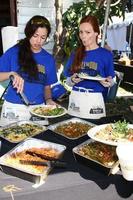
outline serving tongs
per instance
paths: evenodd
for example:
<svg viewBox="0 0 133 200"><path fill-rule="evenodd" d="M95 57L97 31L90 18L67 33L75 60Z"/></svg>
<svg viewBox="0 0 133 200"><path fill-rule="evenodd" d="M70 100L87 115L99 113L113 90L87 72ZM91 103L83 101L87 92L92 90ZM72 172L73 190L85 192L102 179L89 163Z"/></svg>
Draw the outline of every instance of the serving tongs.
<svg viewBox="0 0 133 200"><path fill-rule="evenodd" d="M33 161L29 160L20 160L21 165L22 164L33 165L38 165L52 167L65 168L66 166L66 162L62 161L58 158L54 158L43 154L35 153L37 152L32 152L27 150L26 153L33 156L33 157L35 156L39 157L43 159L45 159L45 161L39 161L31 160Z"/></svg>
<svg viewBox="0 0 133 200"><path fill-rule="evenodd" d="M58 161L57 159L57 161L53 160L43 161L27 160L19 160L21 164L31 165L35 165L46 166L50 167L65 168L66 166L66 162L62 161Z"/></svg>
<svg viewBox="0 0 133 200"><path fill-rule="evenodd" d="M22 99L25 104L26 105L28 106L31 105L35 104L29 101L24 93L25 92L21 92L21 93L18 94L20 95ZM9 77L11 82L13 82L14 78L13 74L12 76L11 74L10 77Z"/></svg>
<svg viewBox="0 0 133 200"><path fill-rule="evenodd" d="M47 155L41 154L36 152L32 152L28 150L27 149L26 154L28 154L32 156L36 156L46 160L53 161L58 161L56 160L61 161L59 158L51 157Z"/></svg>

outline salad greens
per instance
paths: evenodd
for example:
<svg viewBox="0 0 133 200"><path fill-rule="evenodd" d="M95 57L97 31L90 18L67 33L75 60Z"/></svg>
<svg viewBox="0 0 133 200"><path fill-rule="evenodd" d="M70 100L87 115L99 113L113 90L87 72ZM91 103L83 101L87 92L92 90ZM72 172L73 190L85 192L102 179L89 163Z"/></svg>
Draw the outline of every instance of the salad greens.
<svg viewBox="0 0 133 200"><path fill-rule="evenodd" d="M51 115L59 115L63 113L64 111L64 109L62 108L56 107L58 108L55 108L51 110L48 110L50 111L46 114L53 116Z"/></svg>
<svg viewBox="0 0 133 200"><path fill-rule="evenodd" d="M125 137L128 133L128 124L130 123L126 122L126 120L122 121L123 122L119 121L114 124L113 131L113 135L114 135L120 138Z"/></svg>

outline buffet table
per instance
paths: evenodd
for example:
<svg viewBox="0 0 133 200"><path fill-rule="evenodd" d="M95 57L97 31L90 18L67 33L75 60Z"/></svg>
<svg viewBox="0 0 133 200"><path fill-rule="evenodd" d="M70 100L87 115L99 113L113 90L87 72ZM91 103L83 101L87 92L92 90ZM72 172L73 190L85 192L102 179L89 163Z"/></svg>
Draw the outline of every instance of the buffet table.
<svg viewBox="0 0 133 200"><path fill-rule="evenodd" d="M45 183L36 188L33 187L33 183L4 173L0 170L0 200L12 200L10 199L19 200L53 200L51 199L58 200L82 200L80 199L87 200L89 199L94 200L104 200L102 199L111 200L120 200L124 199L129 200L133 200L133 181L127 181L122 177L121 172L117 173L118 174L108 176L85 165L81 164L76 161L72 152L72 146L71 146L48 130L35 137L37 138L65 145L67 149L64 154L63 159L67 164L66 168L60 169L54 168L48 176L45 181ZM8 151L15 146L15 145L8 142L2 139L2 146L0 154L2 155ZM62 116L64 117L54 119L50 119L50 124L67 119L72 118L68 115ZM8 191L7 186L12 187L12 192ZM96 123L102 123L102 121L96 121ZM84 141L78 141L77 145ZM87 135L84 140L89 139Z"/></svg>

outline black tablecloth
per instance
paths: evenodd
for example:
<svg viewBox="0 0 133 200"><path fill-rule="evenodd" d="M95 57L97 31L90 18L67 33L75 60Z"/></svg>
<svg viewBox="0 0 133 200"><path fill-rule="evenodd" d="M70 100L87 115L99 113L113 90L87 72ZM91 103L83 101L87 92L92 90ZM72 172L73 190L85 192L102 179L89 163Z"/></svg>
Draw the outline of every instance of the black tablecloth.
<svg viewBox="0 0 133 200"><path fill-rule="evenodd" d="M90 199L91 200L104 200L102 199L111 200L120 200L124 199L129 200L133 200L133 181L127 181L122 177L121 173L116 174L108 176L102 173L82 164L77 162L74 157L72 151L73 145L67 142L58 137L51 132L47 131L35 137L40 139L50 141L56 143L63 144L67 146L67 150L65 151L63 159L67 162L67 167L63 169L53 169L46 179L44 184L37 188L33 188L33 183L16 177L5 174L1 170L0 175L0 200L11 200L11 192L5 192L4 187L10 185L16 186L17 190L13 192L14 200L71 200L69 199L76 200L82 200L80 199L86 200ZM15 145L8 142L2 140L2 146L0 154L2 155L15 146ZM67 119L71 117L67 115L60 119L50 120L50 124L65 119ZM84 141L79 140L75 145L77 145ZM103 123L100 120L99 123ZM89 138L84 138L85 140Z"/></svg>

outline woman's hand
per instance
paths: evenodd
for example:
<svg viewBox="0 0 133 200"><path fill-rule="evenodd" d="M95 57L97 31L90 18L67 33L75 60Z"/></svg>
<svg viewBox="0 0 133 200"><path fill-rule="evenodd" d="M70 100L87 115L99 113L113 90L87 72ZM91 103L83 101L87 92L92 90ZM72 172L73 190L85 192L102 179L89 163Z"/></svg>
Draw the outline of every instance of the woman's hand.
<svg viewBox="0 0 133 200"><path fill-rule="evenodd" d="M14 72L9 75L12 76L13 76L13 83L12 81L13 88L16 88L17 89L17 93L22 93L23 92L24 84L24 79L16 73Z"/></svg>
<svg viewBox="0 0 133 200"><path fill-rule="evenodd" d="M46 85L44 89L45 99L46 105L57 105L56 102L55 102L52 100L51 87L52 86L48 85L47 86Z"/></svg>
<svg viewBox="0 0 133 200"><path fill-rule="evenodd" d="M77 73L74 73L72 76L67 78L66 80L66 84L71 87L72 87L77 83L81 81L82 81L82 79L78 77Z"/></svg>
<svg viewBox="0 0 133 200"><path fill-rule="evenodd" d="M57 103L50 98L46 100L46 105L57 105Z"/></svg>
<svg viewBox="0 0 133 200"><path fill-rule="evenodd" d="M76 73L74 73L71 77L71 81L76 84L80 82L81 81L83 80L77 76L79 75Z"/></svg>
<svg viewBox="0 0 133 200"><path fill-rule="evenodd" d="M111 76L110 76L105 79L99 82L105 87L112 87L114 83L114 82Z"/></svg>

